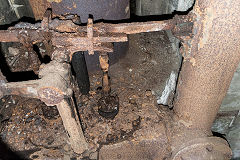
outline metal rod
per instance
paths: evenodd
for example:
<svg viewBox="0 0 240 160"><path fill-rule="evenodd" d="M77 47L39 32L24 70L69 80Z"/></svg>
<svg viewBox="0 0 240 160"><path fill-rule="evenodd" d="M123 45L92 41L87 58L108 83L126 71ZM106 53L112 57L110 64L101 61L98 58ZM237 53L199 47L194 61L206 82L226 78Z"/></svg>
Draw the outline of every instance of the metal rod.
<svg viewBox="0 0 240 160"><path fill-rule="evenodd" d="M87 150L88 149L88 145L86 141L82 130L76 114L75 113L72 109L71 106L68 101L64 100L63 101L58 104L57 103L57 108L62 119L63 123L64 126L68 133L72 149L77 153L80 154Z"/></svg>
<svg viewBox="0 0 240 160"><path fill-rule="evenodd" d="M106 95L104 96L109 95L110 91L111 91L109 78L108 74L109 66L109 58L107 53L105 52L100 52L99 54L99 58L100 66L103 72L102 84L103 88L103 94Z"/></svg>

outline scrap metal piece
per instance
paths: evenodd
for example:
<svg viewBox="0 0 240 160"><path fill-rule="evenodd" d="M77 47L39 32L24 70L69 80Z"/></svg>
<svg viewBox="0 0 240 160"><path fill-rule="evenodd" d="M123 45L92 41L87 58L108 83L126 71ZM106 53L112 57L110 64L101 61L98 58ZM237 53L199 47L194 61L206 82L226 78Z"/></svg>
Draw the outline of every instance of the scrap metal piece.
<svg viewBox="0 0 240 160"><path fill-rule="evenodd" d="M99 55L99 60L101 69L103 73L102 81L103 93L103 97L99 99L98 104L98 111L100 115L108 119L112 119L118 114L119 108L119 99L117 95L113 96L110 95L111 89L110 84L110 80L108 75L109 65L109 57L107 53L105 52L100 52Z"/></svg>

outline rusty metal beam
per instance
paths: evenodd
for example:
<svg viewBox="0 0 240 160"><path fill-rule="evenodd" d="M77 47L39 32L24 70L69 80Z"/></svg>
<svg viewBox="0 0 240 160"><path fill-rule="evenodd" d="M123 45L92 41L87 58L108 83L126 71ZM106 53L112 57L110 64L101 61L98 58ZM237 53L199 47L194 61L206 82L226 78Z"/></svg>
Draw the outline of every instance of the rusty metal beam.
<svg viewBox="0 0 240 160"><path fill-rule="evenodd" d="M178 23L182 16L177 16L173 19L164 21L136 22L132 23L124 23L116 24L102 23L98 23L93 25L93 19L89 19L87 26L81 26L74 24L71 20L67 20L51 19L51 14L50 10L47 10L41 23L32 24L24 23L20 23L14 26L9 28L8 30L0 31L0 42L19 42L25 44L25 45L29 43L29 45L39 42L43 42L47 47L48 52L53 52L52 51L53 46L60 48L67 48L70 52L70 57L74 52L81 51L89 51L89 54L93 54L94 51L109 52L113 52L113 47L106 47L103 43L123 42L128 41L127 34L133 34L145 32L151 32L171 29L175 32L180 34L186 32L186 28L188 32L191 25L184 28L180 25L175 26L177 21ZM35 66L34 71L39 67ZM51 57L51 53L47 53L50 55Z"/></svg>
<svg viewBox="0 0 240 160"><path fill-rule="evenodd" d="M99 37L103 35L100 34L105 34L106 37L115 37L116 40L118 40L117 37L122 35L124 34L112 34L115 33L134 34L138 33L147 32L151 32L165 30L172 29L175 27L176 21L175 19L170 19L172 20L160 21L139 22L127 23L114 24L106 23L98 23L93 26L92 32L97 33ZM10 28L10 30L1 30L0 33L0 41L3 42L19 42L18 36L25 32L29 34L29 37L32 37L32 41L35 41L37 39L43 40L43 37L41 37L41 33L35 33L38 32L45 32L43 29L42 31L40 25L41 24L37 23L35 25L27 24L20 24ZM79 26L75 24L70 20L61 20L55 19L49 23L49 29L53 31L60 32L72 33L76 33L80 34L79 37L83 37L86 36L87 31L87 27L85 26ZM115 42L114 38L111 42Z"/></svg>
<svg viewBox="0 0 240 160"><path fill-rule="evenodd" d="M105 30L106 32L115 33L116 33L135 34L145 32L152 32L164 30L170 30L174 28L175 26L175 20L174 19L163 21L158 21L140 22L127 23L113 24L105 24L99 27L96 27L96 30Z"/></svg>

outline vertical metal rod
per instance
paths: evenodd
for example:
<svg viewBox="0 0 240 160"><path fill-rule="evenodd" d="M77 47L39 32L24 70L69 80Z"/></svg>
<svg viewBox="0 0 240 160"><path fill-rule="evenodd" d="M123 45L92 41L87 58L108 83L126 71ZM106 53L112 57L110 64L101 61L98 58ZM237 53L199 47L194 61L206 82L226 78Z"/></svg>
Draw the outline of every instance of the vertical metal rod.
<svg viewBox="0 0 240 160"><path fill-rule="evenodd" d="M109 95L110 91L111 91L110 82L108 74L109 66L109 58L107 53L105 52L100 52L99 57L100 66L103 72L102 84L103 88L103 94L105 95Z"/></svg>
<svg viewBox="0 0 240 160"><path fill-rule="evenodd" d="M86 141L77 116L74 111L71 107L69 103L65 100L64 99L61 103L57 104L57 108L62 119L63 123L63 124L69 135L69 138L73 151L79 154L80 154L87 150L88 149L88 145Z"/></svg>

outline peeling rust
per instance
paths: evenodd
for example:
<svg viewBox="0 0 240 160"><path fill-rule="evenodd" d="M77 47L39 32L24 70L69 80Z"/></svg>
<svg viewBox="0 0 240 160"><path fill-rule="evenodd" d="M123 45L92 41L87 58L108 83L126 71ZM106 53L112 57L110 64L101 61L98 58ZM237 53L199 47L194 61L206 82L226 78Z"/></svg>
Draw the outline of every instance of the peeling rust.
<svg viewBox="0 0 240 160"><path fill-rule="evenodd" d="M50 7L50 3L46 0L36 0L38 1L34 0L29 0L29 2L33 11L35 19L38 20L42 20L42 18L44 14L47 9L48 8Z"/></svg>
<svg viewBox="0 0 240 160"><path fill-rule="evenodd" d="M5 31L0 31L0 41L5 42L19 42L29 49L31 55L30 59L34 62L36 66L32 66L35 72L37 70L38 62L31 49L32 44L39 42L44 42L51 57L52 61L48 64L40 66L39 75L40 79L32 81L8 83L0 71L0 97L13 94L40 99L48 105L57 105L59 111L66 129L70 135L70 141L75 152L82 153L87 150L88 146L86 142L78 120L71 110L70 104L65 100L72 97L71 82L71 77L69 62L73 53L77 51L87 51L92 54L96 51L100 51L99 59L101 68L103 72L102 84L103 86L103 97L98 101L101 103L99 109L101 113L106 112L113 113L114 117L117 113L115 107L119 107L119 101L116 97L110 96L111 88L108 74L109 66L108 52L113 52L113 42L123 42L128 41L127 35L145 32L153 32L163 30L172 30L175 36L179 37L183 44L181 50L184 57L183 64L178 82L177 92L177 96L174 103L174 112L173 121L169 122L171 127L162 132L168 136L168 142L171 146L172 159L193 158L193 159L206 153L210 157L215 157L219 158L219 154L226 159L230 159L231 153L225 141L212 138L211 127L216 115L222 100L225 95L235 70L240 61L240 23L239 25L240 17L238 11L240 0L235 0L227 2L219 0L215 1L197 0L192 12L185 16L177 16L170 20L164 21L125 23L115 24L101 23L93 24L93 19L88 19L87 26L76 25L70 20L50 19L51 15L47 11L41 23L31 24L20 24ZM71 10L74 10L78 4L76 3ZM69 3L64 0L62 2ZM111 102L115 97L115 101Z"/></svg>
<svg viewBox="0 0 240 160"><path fill-rule="evenodd" d="M108 54L104 52L100 52L99 56L99 60L101 69L103 72L102 84L103 88L103 94L107 96L110 92L111 91L109 78L108 74L109 66L109 59Z"/></svg>
<svg viewBox="0 0 240 160"><path fill-rule="evenodd" d="M58 89L57 88L49 87L43 87L45 88L40 88L42 89L38 90L38 93L39 99L46 103L46 104L51 105L59 104L64 98L64 93Z"/></svg>
<svg viewBox="0 0 240 160"><path fill-rule="evenodd" d="M211 1L203 0L205 1L197 1L193 11L194 15L193 38L188 41L186 45L190 48L183 48L186 49L187 55L184 60L178 84L178 96L175 102L174 109L178 116L187 122L191 122L192 124L191 128L203 129L209 132L212 124L215 118L220 105L226 93L235 70L240 61L240 23L239 25L240 17L238 13L239 8L238 5L240 1L236 0L226 2L221 0Z"/></svg>
<svg viewBox="0 0 240 160"><path fill-rule="evenodd" d="M51 19L51 11L47 10L44 15L41 23L31 24L25 23L21 23L9 28L10 29L3 31L2 29L0 32L0 42L19 42L24 44L27 48L31 49L33 44L40 42L42 42L46 45L47 54L51 57L52 52L54 47L60 48L64 48L70 51L70 57L74 52L79 51L87 51L93 55L94 51L109 52L113 52L113 47L106 47L103 43L124 42L128 41L127 34L134 34L144 32L151 32L165 30L170 30L172 29L175 33L180 35L185 34L190 31L191 25L184 21L184 24L175 25L177 21L181 22L179 16L171 20L161 21L143 22L125 23L115 24L101 23L93 24L93 19L89 18L87 26L81 26L74 24L71 20L67 20ZM39 64L39 60L34 63L32 67L35 72L38 70ZM37 57L32 54L30 56L30 60L33 61L37 60ZM34 53L34 50L29 51Z"/></svg>

